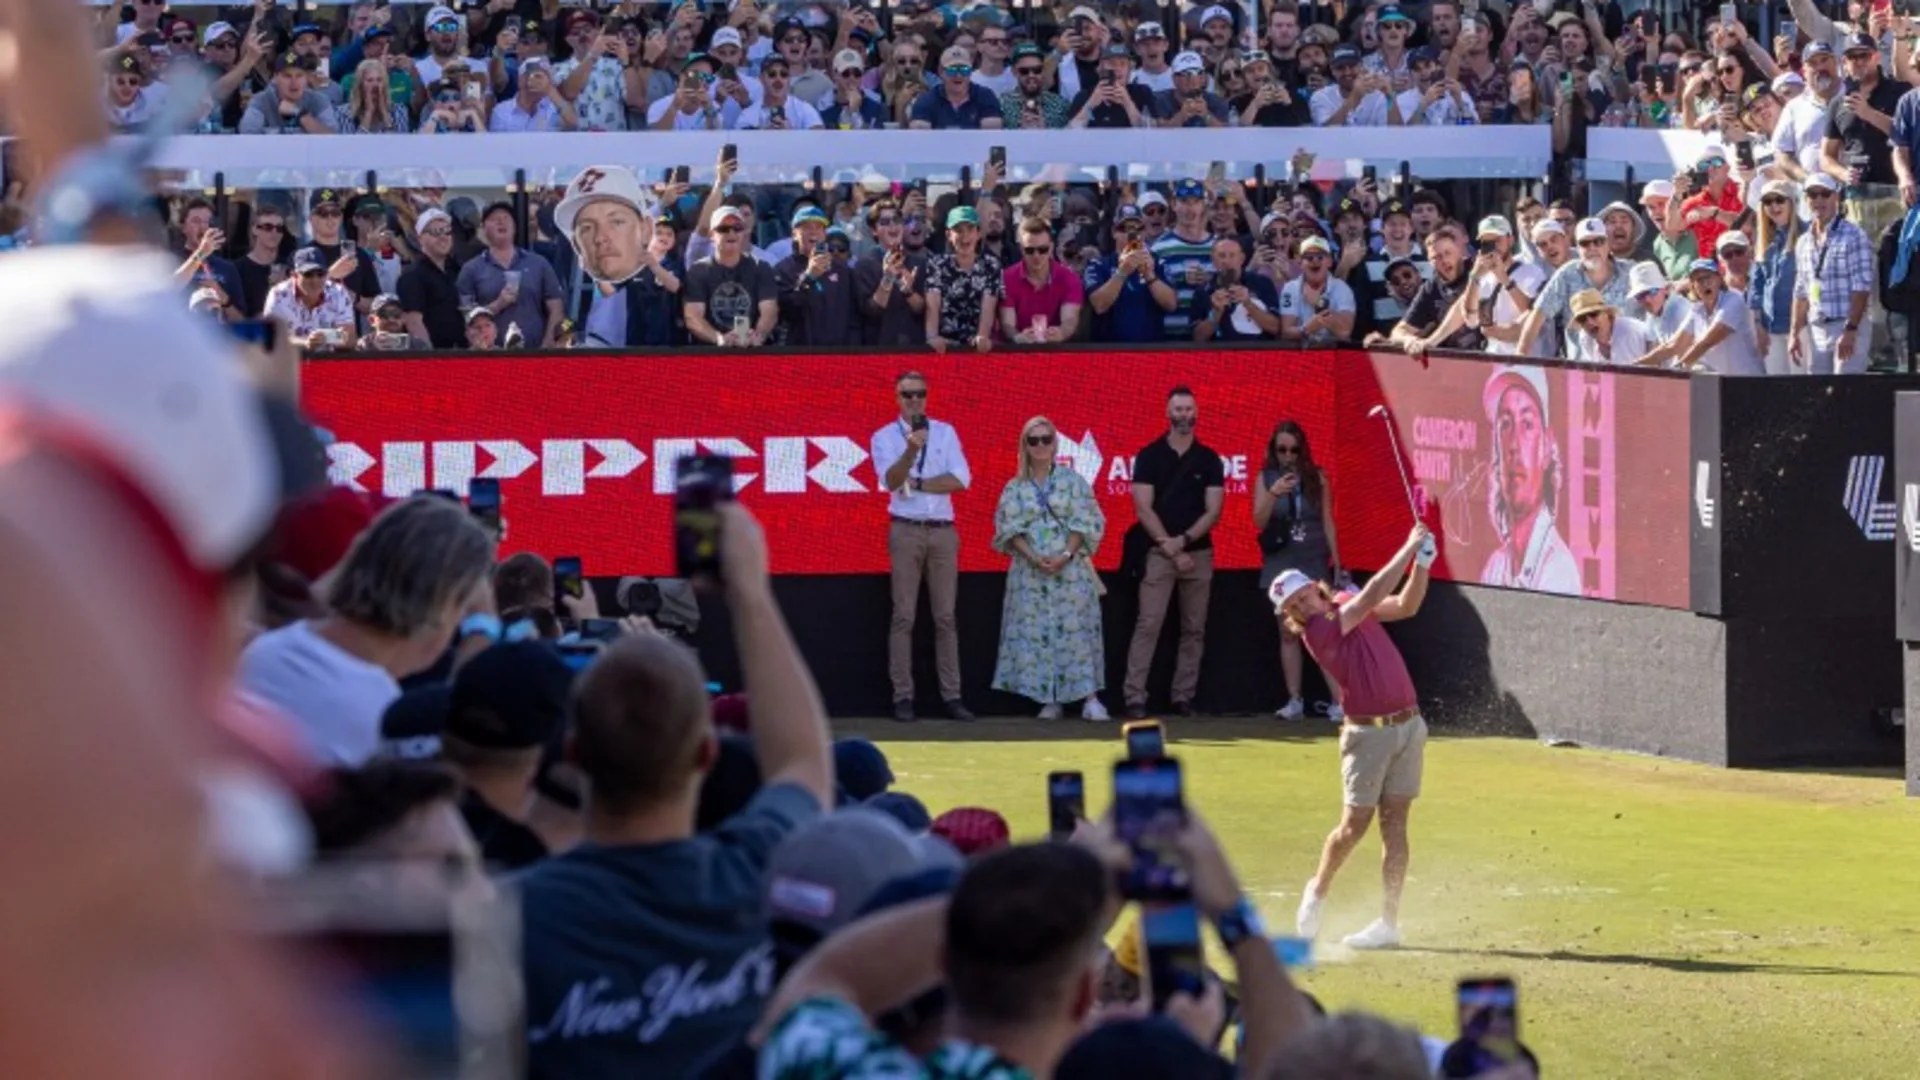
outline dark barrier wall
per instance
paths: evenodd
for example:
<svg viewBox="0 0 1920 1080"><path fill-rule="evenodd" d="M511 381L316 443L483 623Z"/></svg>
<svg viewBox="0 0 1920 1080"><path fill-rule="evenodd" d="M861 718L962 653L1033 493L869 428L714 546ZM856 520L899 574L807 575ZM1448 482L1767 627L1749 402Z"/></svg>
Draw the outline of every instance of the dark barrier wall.
<svg viewBox="0 0 1920 1080"><path fill-rule="evenodd" d="M1901 739L1886 723L1887 710L1903 703L1902 659L1894 631L1895 511L1890 457L1895 392L1920 386L1912 377L1809 377L1786 379L1699 378L1694 380L1693 597L1697 609L1724 620L1728 762L1735 765L1808 764L1858 765L1898 763L1905 752Z"/></svg>
<svg viewBox="0 0 1920 1080"><path fill-rule="evenodd" d="M1165 399L1176 384L1193 388L1200 408L1197 436L1227 459L1226 506L1215 537L1220 568L1258 567L1250 499L1274 425L1288 417L1301 423L1333 487L1341 554L1349 568L1372 568L1392 555L1412 523L1399 465L1407 464L1422 517L1443 541L1435 577L1686 608L1686 378L1550 364L1500 365L1480 356L1246 349L1178 350L1077 349L980 355L749 352L334 360L306 365L302 405L339 440L330 448L335 479L403 496L426 486L463 492L476 475L500 480L510 525L506 548L582 556L591 575L670 573L673 460L696 450L734 455L739 495L763 517L781 574L885 573L887 504L870 451L877 428L898 422L895 375L913 368L930 380L929 415L953 424L971 462L972 488L956 497L963 571L1003 571L1007 559L989 547L995 501L1015 469L1018 434L1029 417L1045 413L1059 430L1061 461L1088 480L1105 509L1110 531L1096 564L1111 571L1120 558L1119 532L1135 519L1130 496L1133 455L1166 432ZM1397 437L1371 412L1384 405Z"/></svg>
<svg viewBox="0 0 1920 1080"><path fill-rule="evenodd" d="M1896 503L1895 568L1896 596L1895 603L1896 633L1906 642L1920 642L1920 392L1908 391L1894 394L1894 499Z"/></svg>

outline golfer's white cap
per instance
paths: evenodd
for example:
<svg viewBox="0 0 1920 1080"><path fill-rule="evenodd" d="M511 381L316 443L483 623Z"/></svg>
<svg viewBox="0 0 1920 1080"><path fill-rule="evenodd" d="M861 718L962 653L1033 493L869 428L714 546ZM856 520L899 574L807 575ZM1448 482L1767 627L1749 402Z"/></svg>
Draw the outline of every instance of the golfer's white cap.
<svg viewBox="0 0 1920 1080"><path fill-rule="evenodd" d="M1537 400L1543 424L1550 422L1550 400L1547 381L1544 369L1532 366L1514 365L1500 365L1491 373L1483 390L1483 405L1490 422L1496 419L1500 400L1507 388L1517 385L1529 390Z"/></svg>
<svg viewBox="0 0 1920 1080"><path fill-rule="evenodd" d="M571 237L576 216L589 203L604 200L616 201L628 206L643 217L650 219L655 216L655 200L629 168L615 165L601 165L584 168L569 185L555 212L555 222L562 231Z"/></svg>
<svg viewBox="0 0 1920 1080"><path fill-rule="evenodd" d="M1313 580L1300 570L1289 569L1284 571L1269 585L1268 594L1276 610L1282 609L1288 601L1301 591L1308 588L1313 584Z"/></svg>
<svg viewBox="0 0 1920 1080"><path fill-rule="evenodd" d="M243 374L236 340L182 303L170 263L155 251L76 245L9 253L0 269L0 390L0 396L74 429L95 443L154 501L197 566L212 570L230 566L264 534L277 507L280 481L273 435L258 394Z"/></svg>

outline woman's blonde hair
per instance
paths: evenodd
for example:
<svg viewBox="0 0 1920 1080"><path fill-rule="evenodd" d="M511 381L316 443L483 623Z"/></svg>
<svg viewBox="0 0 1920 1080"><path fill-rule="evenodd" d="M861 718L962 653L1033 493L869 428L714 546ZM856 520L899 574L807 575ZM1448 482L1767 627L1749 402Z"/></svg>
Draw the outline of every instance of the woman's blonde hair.
<svg viewBox="0 0 1920 1080"><path fill-rule="evenodd" d="M355 121L359 121L374 93L384 93L389 89L385 67L379 60L365 60L356 67L354 74L355 82L350 110ZM390 105L380 118L384 121L389 118L391 110Z"/></svg>
<svg viewBox="0 0 1920 1080"><path fill-rule="evenodd" d="M1763 204L1757 216L1758 222L1755 237L1754 253L1756 257L1763 257L1771 248L1775 234L1783 230L1773 224ZM1793 198L1789 196L1788 201L1787 223L1784 227L1784 239L1790 258L1800 230L1800 221Z"/></svg>
<svg viewBox="0 0 1920 1080"><path fill-rule="evenodd" d="M1026 437L1036 427L1042 425L1055 436L1057 449L1058 429L1045 415L1036 415L1025 422L1020 430L1017 447L1017 463L1016 476L1023 479L1031 479L1029 460L1026 450Z"/></svg>

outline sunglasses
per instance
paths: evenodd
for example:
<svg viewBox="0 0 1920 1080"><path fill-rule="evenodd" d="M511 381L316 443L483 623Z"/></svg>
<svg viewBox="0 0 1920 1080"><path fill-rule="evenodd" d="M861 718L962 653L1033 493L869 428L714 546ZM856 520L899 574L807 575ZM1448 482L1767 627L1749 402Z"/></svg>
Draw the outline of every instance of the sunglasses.
<svg viewBox="0 0 1920 1080"><path fill-rule="evenodd" d="M1604 238L1589 238L1578 241L1578 246L1582 247L1599 246L1605 245L1608 241Z"/></svg>
<svg viewBox="0 0 1920 1080"><path fill-rule="evenodd" d="M715 228L713 231L718 234L725 235L739 234L743 229L737 225L725 225Z"/></svg>
<svg viewBox="0 0 1920 1080"><path fill-rule="evenodd" d="M1051 445L1055 442L1055 437L1052 433L1042 435L1028 435L1025 440L1028 447L1037 447Z"/></svg>
<svg viewBox="0 0 1920 1080"><path fill-rule="evenodd" d="M457 103L462 99L458 93L444 94L435 95L434 100L436 104L453 104Z"/></svg>
<svg viewBox="0 0 1920 1080"><path fill-rule="evenodd" d="M1142 210L1143 214L1160 214L1162 215L1167 211L1165 206L1158 204L1152 204Z"/></svg>
<svg viewBox="0 0 1920 1080"><path fill-rule="evenodd" d="M879 226L885 226L899 224L902 220L898 215L892 214L880 214L875 219L875 224Z"/></svg>
<svg viewBox="0 0 1920 1080"><path fill-rule="evenodd" d="M1593 322L1597 321L1600 316L1600 312L1589 312L1576 316L1575 320L1578 325L1585 326Z"/></svg>
<svg viewBox="0 0 1920 1080"><path fill-rule="evenodd" d="M850 253L851 248L849 243L832 242L825 245L830 253L843 254Z"/></svg>
<svg viewBox="0 0 1920 1080"><path fill-rule="evenodd" d="M1736 66L1734 67L1723 67L1718 69L1718 73L1722 76L1731 75L1736 75L1741 73L1742 69Z"/></svg>
<svg viewBox="0 0 1920 1080"><path fill-rule="evenodd" d="M299 271L298 276L302 278L313 278L323 276L326 271L322 268L312 268Z"/></svg>
<svg viewBox="0 0 1920 1080"><path fill-rule="evenodd" d="M1781 196L1766 196L1761 201L1763 206L1769 206L1786 205L1789 200Z"/></svg>
<svg viewBox="0 0 1920 1080"><path fill-rule="evenodd" d="M259 223L254 226L255 231L267 233L278 233L286 231L284 225L275 223Z"/></svg>
<svg viewBox="0 0 1920 1080"><path fill-rule="evenodd" d="M173 36L169 39L171 43L175 44L192 45L194 40L193 35L187 34L185 35L177 35Z"/></svg>
<svg viewBox="0 0 1920 1080"><path fill-rule="evenodd" d="M343 213L341 209L337 207L324 206L311 211L310 216L320 218L333 218L342 217Z"/></svg>
<svg viewBox="0 0 1920 1080"><path fill-rule="evenodd" d="M459 25L458 21L442 21L431 24L429 27L430 32L441 33L457 33L459 29Z"/></svg>
<svg viewBox="0 0 1920 1080"><path fill-rule="evenodd" d="M1052 254L1052 246L1026 246L1021 249L1026 255L1037 256Z"/></svg>
<svg viewBox="0 0 1920 1080"><path fill-rule="evenodd" d="M864 69L850 67L837 72L837 75L842 78L861 78L864 74Z"/></svg>
<svg viewBox="0 0 1920 1080"><path fill-rule="evenodd" d="M1804 194L1809 200L1818 199L1825 199L1834 197L1834 192L1822 189L1816 189L1810 188L1805 190Z"/></svg>
<svg viewBox="0 0 1920 1080"><path fill-rule="evenodd" d="M950 65L942 68L943 76L950 78L970 78L973 70L970 65Z"/></svg>
<svg viewBox="0 0 1920 1080"><path fill-rule="evenodd" d="M1274 447L1276 455L1285 456L1293 456L1299 453L1297 444L1279 444Z"/></svg>
<svg viewBox="0 0 1920 1080"><path fill-rule="evenodd" d="M1015 67L1014 72L1018 77L1038 76L1043 73L1044 67L1039 65L1031 66L1023 66Z"/></svg>
<svg viewBox="0 0 1920 1080"><path fill-rule="evenodd" d="M1323 262L1328 261L1329 256L1324 252L1314 251L1304 253L1299 257L1306 262Z"/></svg>
<svg viewBox="0 0 1920 1080"><path fill-rule="evenodd" d="M443 226L438 226L429 228L424 231L423 235L436 238L444 238L452 236L452 228Z"/></svg>
<svg viewBox="0 0 1920 1080"><path fill-rule="evenodd" d="M928 393L926 389L914 390L907 390L903 389L898 392L900 398L908 400L918 400L925 399Z"/></svg>

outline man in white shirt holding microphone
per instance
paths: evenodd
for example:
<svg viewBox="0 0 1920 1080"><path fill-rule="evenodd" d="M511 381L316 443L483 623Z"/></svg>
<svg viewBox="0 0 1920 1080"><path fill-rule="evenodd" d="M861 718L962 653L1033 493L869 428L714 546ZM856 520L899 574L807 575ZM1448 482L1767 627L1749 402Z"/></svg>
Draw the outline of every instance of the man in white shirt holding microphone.
<svg viewBox="0 0 1920 1080"><path fill-rule="evenodd" d="M970 487L970 470L954 427L927 416L928 383L922 374L910 370L895 379L899 416L873 433L870 452L883 489L889 496L892 616L889 637L889 664L896 722L915 721L912 638L922 580L926 582L932 608L941 699L950 719L965 721L975 719L962 700L955 610L959 545L951 495Z"/></svg>

